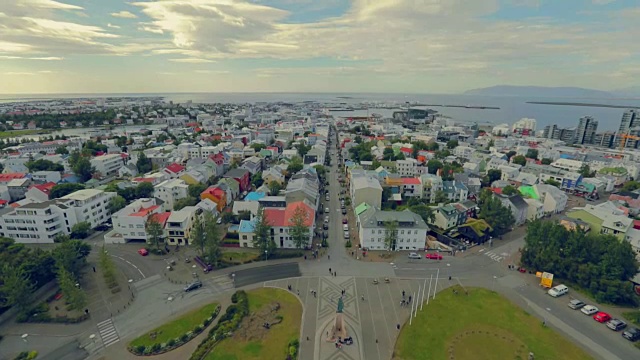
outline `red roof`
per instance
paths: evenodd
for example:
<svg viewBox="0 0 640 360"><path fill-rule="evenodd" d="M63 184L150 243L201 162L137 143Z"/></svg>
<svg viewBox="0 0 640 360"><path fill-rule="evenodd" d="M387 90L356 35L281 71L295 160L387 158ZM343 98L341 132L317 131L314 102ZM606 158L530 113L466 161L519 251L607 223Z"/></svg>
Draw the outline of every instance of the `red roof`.
<svg viewBox="0 0 640 360"><path fill-rule="evenodd" d="M185 125L188 127L197 127L198 125L198 123L196 122L190 122Z"/></svg>
<svg viewBox="0 0 640 360"><path fill-rule="evenodd" d="M156 178L149 178L140 177L132 179L134 180L132 181L136 182L144 182L153 183Z"/></svg>
<svg viewBox="0 0 640 360"><path fill-rule="evenodd" d="M34 185L29 188L31 188L35 187L36 188L42 192L48 195L49 195L51 190L56 184L53 182L47 182L49 183Z"/></svg>
<svg viewBox="0 0 640 360"><path fill-rule="evenodd" d="M153 205L147 208L142 207L140 210L129 215L132 216L142 217L147 216L147 215L155 210L161 206L158 205Z"/></svg>
<svg viewBox="0 0 640 360"><path fill-rule="evenodd" d="M406 147L402 147L401 146L400 151L404 153L409 153L411 154L413 152L412 149Z"/></svg>
<svg viewBox="0 0 640 360"><path fill-rule="evenodd" d="M171 163L173 164L168 165L165 169L170 171L176 174L180 173L180 172L184 171L185 167L176 163Z"/></svg>
<svg viewBox="0 0 640 360"><path fill-rule="evenodd" d="M640 229L640 220L633 220L633 228L636 229Z"/></svg>
<svg viewBox="0 0 640 360"><path fill-rule="evenodd" d="M25 177L25 174L23 173L6 173L4 174L0 174L0 182L8 182L14 179L21 179Z"/></svg>
<svg viewBox="0 0 640 360"><path fill-rule="evenodd" d="M500 195L502 194L502 190L504 189L500 188L491 188L491 190L495 193Z"/></svg>
<svg viewBox="0 0 640 360"><path fill-rule="evenodd" d="M402 178L402 183L405 185L417 185L421 184L420 181L420 179L416 178Z"/></svg>
<svg viewBox="0 0 640 360"><path fill-rule="evenodd" d="M0 199L0 205L4 205L8 204L8 201L3 199Z"/></svg>
<svg viewBox="0 0 640 360"><path fill-rule="evenodd" d="M293 219L295 211L300 207L304 209L308 216L307 215L305 226L312 226L314 217L315 217L315 213L313 209L308 205L301 201L288 204L284 212L286 223L280 226L292 226L291 219Z"/></svg>
<svg viewBox="0 0 640 360"><path fill-rule="evenodd" d="M156 213L151 215L151 218L155 220L160 223L163 226L163 228L171 214L171 212L165 212L161 213Z"/></svg>
<svg viewBox="0 0 640 360"><path fill-rule="evenodd" d="M269 208L264 210L264 214L270 226L282 227L289 226L285 224L285 209L273 208Z"/></svg>
<svg viewBox="0 0 640 360"><path fill-rule="evenodd" d="M216 186L212 186L204 190L201 194L210 194L216 197L216 198L220 198L226 194L226 192L220 188Z"/></svg>

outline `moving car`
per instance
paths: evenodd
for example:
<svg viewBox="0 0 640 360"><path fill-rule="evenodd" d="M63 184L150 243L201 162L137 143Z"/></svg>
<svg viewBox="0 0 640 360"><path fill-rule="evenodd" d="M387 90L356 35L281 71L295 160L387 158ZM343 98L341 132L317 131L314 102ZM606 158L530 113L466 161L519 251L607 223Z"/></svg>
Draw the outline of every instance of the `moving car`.
<svg viewBox="0 0 640 360"><path fill-rule="evenodd" d="M610 320L611 320L611 316L607 313L603 312L597 312L593 317L593 319L601 323L604 323Z"/></svg>
<svg viewBox="0 0 640 360"><path fill-rule="evenodd" d="M598 312L599 310L598 308L592 305L585 305L580 311L586 315L592 315Z"/></svg>
<svg viewBox="0 0 640 360"><path fill-rule="evenodd" d="M185 292L189 292L197 289L201 287L202 287L202 282L198 280L195 281L185 287L184 290Z"/></svg>
<svg viewBox="0 0 640 360"><path fill-rule="evenodd" d="M574 299L569 302L568 306L572 309L576 310L581 308L585 306L586 304L580 300L576 299Z"/></svg>
<svg viewBox="0 0 640 360"><path fill-rule="evenodd" d="M146 249L142 248L137 251L141 256L146 256L148 255L148 251Z"/></svg>
<svg viewBox="0 0 640 360"><path fill-rule="evenodd" d="M424 258L438 260L442 260L443 258L443 256L439 254L435 253L427 253Z"/></svg>
<svg viewBox="0 0 640 360"><path fill-rule="evenodd" d="M606 324L606 326L610 329L615 331L619 331L625 328L627 325L625 322L619 319L610 319Z"/></svg>
<svg viewBox="0 0 640 360"><path fill-rule="evenodd" d="M419 254L412 252L408 254L408 258L411 259L421 259L421 256Z"/></svg>
<svg viewBox="0 0 640 360"><path fill-rule="evenodd" d="M633 342L640 339L640 329L636 328L631 328L626 330L622 333L622 335L623 337L628 340Z"/></svg>
<svg viewBox="0 0 640 360"><path fill-rule="evenodd" d="M562 284L560 285L558 285L548 290L548 294L553 297L559 297L568 293L568 287Z"/></svg>

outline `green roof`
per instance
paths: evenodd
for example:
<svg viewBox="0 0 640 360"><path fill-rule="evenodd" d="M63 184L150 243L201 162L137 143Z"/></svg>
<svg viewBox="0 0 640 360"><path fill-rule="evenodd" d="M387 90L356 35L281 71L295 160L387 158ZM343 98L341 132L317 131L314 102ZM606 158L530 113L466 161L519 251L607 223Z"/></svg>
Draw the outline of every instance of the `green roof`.
<svg viewBox="0 0 640 360"><path fill-rule="evenodd" d="M601 174L623 175L627 174L627 170L623 167L605 167L599 170L600 175Z"/></svg>
<svg viewBox="0 0 640 360"><path fill-rule="evenodd" d="M491 231L492 229L491 227L485 220L481 219L468 219L466 224L462 225L462 227L467 226L465 227L469 227L473 229L475 233L481 236L485 235L486 231Z"/></svg>
<svg viewBox="0 0 640 360"><path fill-rule="evenodd" d="M521 194L526 197L529 198L538 200L539 199L538 195L533 187L534 186L520 186L518 189Z"/></svg>
<svg viewBox="0 0 640 360"><path fill-rule="evenodd" d="M368 204L364 202L360 204L355 208L356 217L357 216L369 209L371 206Z"/></svg>

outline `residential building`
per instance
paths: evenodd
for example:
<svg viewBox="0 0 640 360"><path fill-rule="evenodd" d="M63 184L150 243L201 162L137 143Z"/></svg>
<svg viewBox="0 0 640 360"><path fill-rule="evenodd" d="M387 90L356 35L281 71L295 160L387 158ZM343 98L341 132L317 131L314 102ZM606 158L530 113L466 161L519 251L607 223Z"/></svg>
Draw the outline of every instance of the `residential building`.
<svg viewBox="0 0 640 360"><path fill-rule="evenodd" d="M377 208L381 208L382 194L383 190L382 187L377 179L369 176L361 176L352 179L350 183L350 195L352 204L354 208L364 202L368 203L368 204Z"/></svg>
<svg viewBox="0 0 640 360"><path fill-rule="evenodd" d="M271 227L271 238L275 243L278 248L296 248L291 233L292 220L297 209L300 208L306 213L304 225L309 229L308 233L309 237L303 245L303 249L309 247L312 241L315 225L316 211L305 201L290 202L285 208L265 208L264 214ZM253 244L246 243L248 247L253 247Z"/></svg>
<svg viewBox="0 0 640 360"><path fill-rule="evenodd" d="M622 141L621 134L639 135L637 132L631 131L640 127L640 111L637 109L629 109L623 113L618 131L613 142L613 146L616 148L619 148ZM639 141L632 139L626 139L625 144L625 148L638 148Z"/></svg>
<svg viewBox="0 0 640 360"><path fill-rule="evenodd" d="M200 198L203 200L207 199L214 202L217 206L216 207L218 212L221 212L223 208L227 205L227 192L217 185L215 185L208 188L201 193Z"/></svg>
<svg viewBox="0 0 640 360"><path fill-rule="evenodd" d="M264 183L268 184L274 181L282 186L285 182L285 177L283 173L271 168L268 169L263 171L262 176Z"/></svg>
<svg viewBox="0 0 640 360"><path fill-rule="evenodd" d="M225 178L235 179L239 184L240 188L240 192L248 191L250 188L250 172L245 169L238 168L229 170L226 174L222 175Z"/></svg>
<svg viewBox="0 0 640 360"><path fill-rule="evenodd" d="M165 221L170 214L166 212L162 212L162 207L155 198L142 198L135 201L112 215L113 231L121 235L122 242L139 241L148 242L149 237L146 232L146 224L150 216L156 214L161 217L155 219Z"/></svg>
<svg viewBox="0 0 640 360"><path fill-rule="evenodd" d="M252 156L244 160L243 164L239 168L248 170L251 175L253 175L257 173L262 171L264 164L264 160L261 158L256 156Z"/></svg>
<svg viewBox="0 0 640 360"><path fill-rule="evenodd" d="M358 234L360 242L363 248L374 250L411 250L415 251L425 249L428 226L420 216L408 210L402 211L383 211L379 210L374 207L370 207L358 216L358 223L359 229ZM395 222L397 225L397 242L394 248L390 249L385 241L388 222Z"/></svg>
<svg viewBox="0 0 640 360"><path fill-rule="evenodd" d="M396 160L395 164L397 172L401 177L415 177L417 174L418 161L416 159L408 158L404 160Z"/></svg>
<svg viewBox="0 0 640 360"><path fill-rule="evenodd" d="M242 247L253 247L255 223L255 220L241 220L238 232L240 245Z"/></svg>
<svg viewBox="0 0 640 360"><path fill-rule="evenodd" d="M189 245L189 236L196 216L200 216L201 210L200 210L194 206L187 206L178 211L172 211L167 219L165 227L166 243L170 245Z"/></svg>
<svg viewBox="0 0 640 360"><path fill-rule="evenodd" d="M175 179L179 178L184 174L186 170L184 166L181 165L176 163L172 163L165 167L162 171L162 172L167 178L171 179Z"/></svg>
<svg viewBox="0 0 640 360"><path fill-rule="evenodd" d="M556 214L561 212L565 209L567 204L568 198L567 194L554 186L545 184L537 184L532 188L534 188L539 200L543 201L544 210L545 214Z"/></svg>
<svg viewBox="0 0 640 360"><path fill-rule="evenodd" d="M518 226L523 224L526 222L529 209L529 206L520 195L516 195L508 196L504 195L494 194L494 196L498 198L504 206L510 209L514 218L514 226Z"/></svg>
<svg viewBox="0 0 640 360"><path fill-rule="evenodd" d="M435 221L429 223L430 225L434 225L441 229L445 230L450 229L458 225L458 220L459 218L457 209L453 205L449 204L442 204L434 208Z"/></svg>
<svg viewBox="0 0 640 360"><path fill-rule="evenodd" d="M583 207L579 207L575 208L571 211L567 212L568 217L588 223L592 231L599 234L606 234L615 236L623 240L629 240L628 233L633 227L633 220L626 215L624 210L619 209L615 204L608 202L596 205L592 205L588 204Z"/></svg>
<svg viewBox="0 0 640 360"><path fill-rule="evenodd" d="M32 185L25 194L25 197L31 199L35 200L37 202L44 202L49 200L50 196L51 190L56 184L52 182L47 182L49 183Z"/></svg>
<svg viewBox="0 0 640 360"><path fill-rule="evenodd" d="M527 217L527 221L533 221L542 218L545 214L544 207L543 203L535 199L527 198L522 199L528 204Z"/></svg>
<svg viewBox="0 0 640 360"><path fill-rule="evenodd" d="M593 144L595 139L595 135L597 131L598 121L594 120L591 116L585 116L580 118L576 133L576 144Z"/></svg>
<svg viewBox="0 0 640 360"><path fill-rule="evenodd" d="M443 181L441 177L437 175L429 174L422 174L420 178L422 185L422 197L429 203L436 204L436 197L439 192L443 191Z"/></svg>
<svg viewBox="0 0 640 360"><path fill-rule="evenodd" d="M124 167L124 162L122 154L109 154L95 157L90 160L91 165L95 168L96 172L100 174L100 176L105 177L114 177L118 175L118 171L123 165Z"/></svg>
<svg viewBox="0 0 640 360"><path fill-rule="evenodd" d="M188 186L183 180L179 179L170 179L162 182L155 186L154 187L154 197L155 197L163 201L163 209L166 211L172 211L177 201L188 196Z"/></svg>
<svg viewBox="0 0 640 360"><path fill-rule="evenodd" d="M52 182L56 184L60 182L62 179L60 172L56 171L39 171L31 173L31 180L37 183L47 183Z"/></svg>
<svg viewBox="0 0 640 360"><path fill-rule="evenodd" d="M443 190L447 198L451 201L457 201L461 202L467 200L469 192L466 186L462 183L454 180L455 181L443 181Z"/></svg>
<svg viewBox="0 0 640 360"><path fill-rule="evenodd" d="M88 222L93 229L105 222L110 218L109 205L111 198L115 197L117 194L113 192L105 192L101 190L93 189L85 189L83 190L78 190L59 199L59 201L69 207L73 207L76 213L76 218L78 222Z"/></svg>

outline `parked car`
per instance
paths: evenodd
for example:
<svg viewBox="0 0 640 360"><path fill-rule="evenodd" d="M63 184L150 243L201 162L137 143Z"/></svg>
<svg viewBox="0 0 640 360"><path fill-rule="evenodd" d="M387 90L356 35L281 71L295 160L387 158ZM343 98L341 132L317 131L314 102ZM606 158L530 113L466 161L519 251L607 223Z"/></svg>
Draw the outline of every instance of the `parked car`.
<svg viewBox="0 0 640 360"><path fill-rule="evenodd" d="M144 248L142 248L137 251L141 256L146 256L148 255L148 251Z"/></svg>
<svg viewBox="0 0 640 360"><path fill-rule="evenodd" d="M607 313L603 312L597 312L593 317L593 319L601 323L604 323L610 320L611 320L611 316Z"/></svg>
<svg viewBox="0 0 640 360"><path fill-rule="evenodd" d="M636 328L631 328L626 330L622 333L622 335L623 337L628 340L633 342L640 339L640 329Z"/></svg>
<svg viewBox="0 0 640 360"><path fill-rule="evenodd" d="M606 324L608 328L615 331L619 331L623 329L627 326L626 322L623 321L619 319L610 319Z"/></svg>
<svg viewBox="0 0 640 360"><path fill-rule="evenodd" d="M572 309L576 310L581 308L585 306L586 304L580 300L576 299L574 299L569 302L568 306Z"/></svg>
<svg viewBox="0 0 640 360"><path fill-rule="evenodd" d="M342 214L345 215L346 215L347 211L344 207L342 210Z"/></svg>
<svg viewBox="0 0 640 360"><path fill-rule="evenodd" d="M438 260L442 260L443 258L443 256L439 254L435 253L427 253L424 258Z"/></svg>
<svg viewBox="0 0 640 360"><path fill-rule="evenodd" d="M342 222L343 224L347 224L348 223L348 219L347 218L343 218Z"/></svg>
<svg viewBox="0 0 640 360"><path fill-rule="evenodd" d="M328 206L324 208L324 211L327 215L330 211Z"/></svg>
<svg viewBox="0 0 640 360"><path fill-rule="evenodd" d="M408 258L411 259L421 259L421 256L418 254L414 252L412 252L408 254Z"/></svg>
<svg viewBox="0 0 640 360"><path fill-rule="evenodd" d="M323 229L326 230L328 230L328 223L324 223L323 225Z"/></svg>
<svg viewBox="0 0 640 360"><path fill-rule="evenodd" d="M560 284L548 290L548 294L553 297L559 297L568 293L568 287L562 284Z"/></svg>
<svg viewBox="0 0 640 360"><path fill-rule="evenodd" d="M202 287L202 282L198 280L195 281L185 287L184 290L185 292L189 292L197 289L201 287Z"/></svg>
<svg viewBox="0 0 640 360"><path fill-rule="evenodd" d="M585 305L580 311L586 315L592 315L598 312L599 310L598 308L592 305Z"/></svg>

